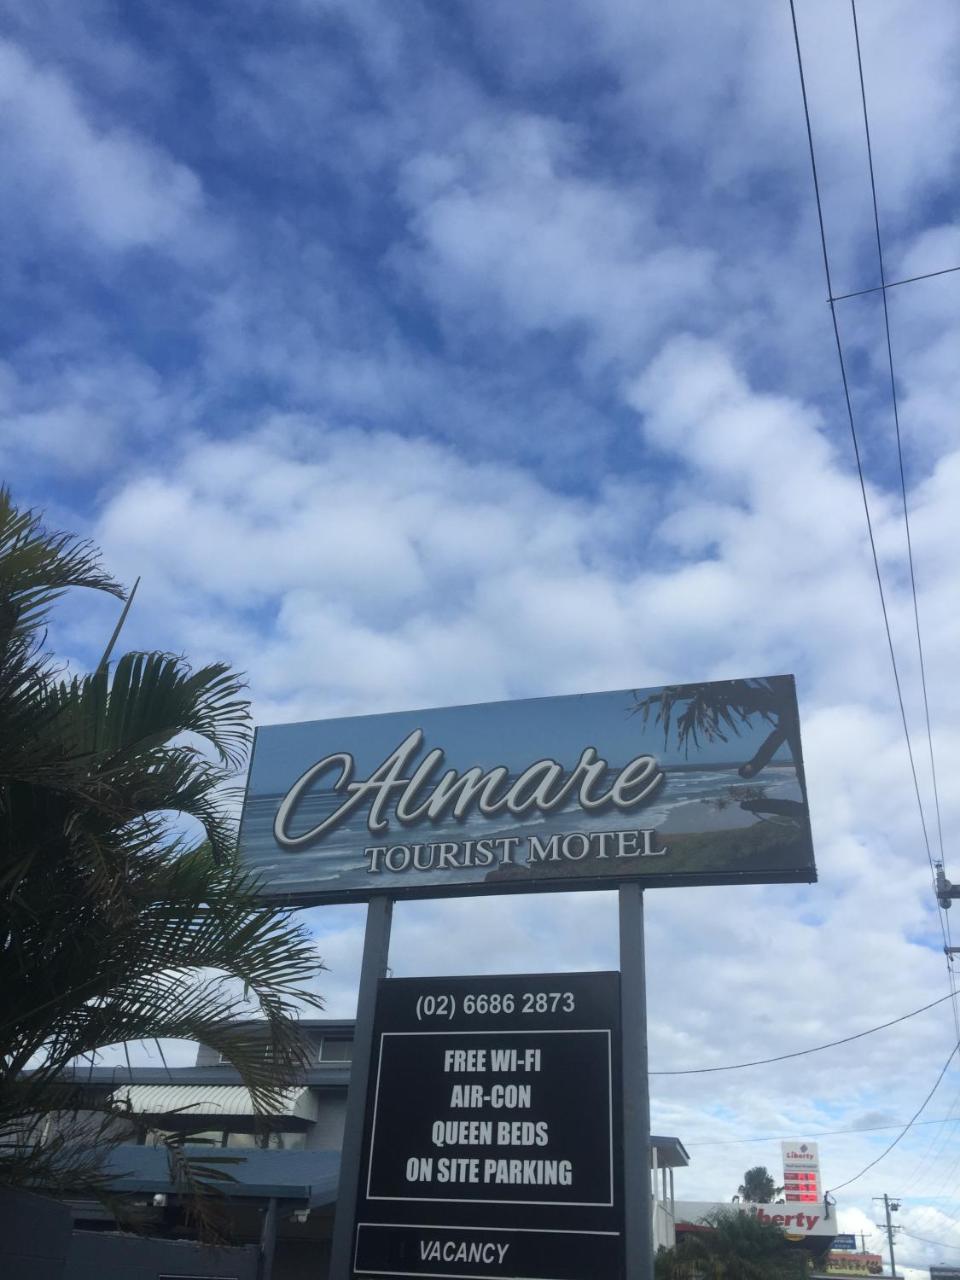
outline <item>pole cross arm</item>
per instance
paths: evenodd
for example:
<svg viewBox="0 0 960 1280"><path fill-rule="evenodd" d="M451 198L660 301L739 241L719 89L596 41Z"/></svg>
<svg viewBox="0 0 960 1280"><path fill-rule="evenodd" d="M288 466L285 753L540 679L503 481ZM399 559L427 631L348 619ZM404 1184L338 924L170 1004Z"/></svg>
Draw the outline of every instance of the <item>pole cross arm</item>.
<svg viewBox="0 0 960 1280"><path fill-rule="evenodd" d="M949 909L953 900L960 897L960 886L953 884L946 879L942 866L938 865L936 873L936 892L939 904L944 909Z"/></svg>

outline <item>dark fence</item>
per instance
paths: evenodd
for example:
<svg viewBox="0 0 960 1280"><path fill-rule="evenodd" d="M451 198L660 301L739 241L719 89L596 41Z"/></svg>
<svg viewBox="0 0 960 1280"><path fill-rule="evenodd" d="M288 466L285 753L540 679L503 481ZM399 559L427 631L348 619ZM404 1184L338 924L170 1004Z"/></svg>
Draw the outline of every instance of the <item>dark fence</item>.
<svg viewBox="0 0 960 1280"><path fill-rule="evenodd" d="M0 1191L0 1273L4 1280L63 1280L65 1262L71 1246L72 1216L69 1209L59 1202L26 1192Z"/></svg>
<svg viewBox="0 0 960 1280"><path fill-rule="evenodd" d="M70 1207L57 1201L25 1192L0 1191L0 1277L4 1280L258 1280L258 1246L214 1248L181 1241L101 1231L73 1231Z"/></svg>
<svg viewBox="0 0 960 1280"><path fill-rule="evenodd" d="M199 1280L257 1280L258 1250L256 1246L214 1248L189 1242L92 1231L76 1231L73 1236L63 1280Z"/></svg>

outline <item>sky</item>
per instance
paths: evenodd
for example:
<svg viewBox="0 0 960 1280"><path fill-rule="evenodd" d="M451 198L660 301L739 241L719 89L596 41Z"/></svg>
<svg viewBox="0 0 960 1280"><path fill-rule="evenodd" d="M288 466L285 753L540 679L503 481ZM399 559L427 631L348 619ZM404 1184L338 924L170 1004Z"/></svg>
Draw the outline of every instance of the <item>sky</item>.
<svg viewBox="0 0 960 1280"><path fill-rule="evenodd" d="M0 470L20 503L44 509L49 524L94 538L117 577L142 583L123 640L245 670L258 723L788 672L797 678L819 884L660 890L647 895L650 1066L661 1071L735 1063L811 1047L891 1020L949 992L940 923L891 670L832 333L788 0L636 6L626 0L488 0L472 3L289 0L121 5L108 0L0 0ZM931 1088L958 1034L949 1003L852 1044L765 1067L651 1080L653 1129L680 1137L693 1157L676 1182L682 1198L729 1199L751 1164L778 1170L779 1140L907 1122ZM960 809L958 707L960 272L890 289L888 299L907 497L947 873ZM887 280L960 266L954 185L960 134L959 9L948 1L862 0L859 21ZM603 892L424 903L398 907L390 959L395 975L615 968L616 898ZM880 293L837 302L852 404L932 856L939 858ZM835 295L877 287L879 272L850 10L834 0L796 2ZM898 1260L907 1271L960 1258L960 1069L952 1067L914 1129L875 1167L837 1194L842 1229L873 1232L881 1193L901 1196ZM364 907L311 909L330 1015L352 1013L364 917ZM116 619L116 601L75 596L60 610L50 643L78 668L95 662ZM820 1136L825 1185L852 1180L898 1130Z"/></svg>

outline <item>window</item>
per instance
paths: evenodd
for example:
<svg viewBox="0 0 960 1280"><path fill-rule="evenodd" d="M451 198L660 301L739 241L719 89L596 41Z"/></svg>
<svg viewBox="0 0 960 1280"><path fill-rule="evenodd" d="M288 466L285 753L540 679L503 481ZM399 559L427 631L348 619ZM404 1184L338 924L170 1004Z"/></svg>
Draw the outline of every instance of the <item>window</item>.
<svg viewBox="0 0 960 1280"><path fill-rule="evenodd" d="M350 1062L352 1058L352 1052L353 1042L351 1038L324 1037L321 1044L320 1057L320 1062L339 1063Z"/></svg>
<svg viewBox="0 0 960 1280"><path fill-rule="evenodd" d="M324 1036L321 1041L319 1050L318 1059L321 1063L349 1063L352 1059L353 1038L348 1036ZM231 1065L228 1058L220 1052L217 1057L217 1065Z"/></svg>
<svg viewBox="0 0 960 1280"><path fill-rule="evenodd" d="M225 1146L232 1148L239 1148L252 1149L260 1145L257 1141L257 1135L252 1133L234 1132L230 1132L226 1135L227 1139Z"/></svg>
<svg viewBox="0 0 960 1280"><path fill-rule="evenodd" d="M222 1130L213 1131L165 1130L150 1128L141 1131L142 1137L138 1135L135 1140L140 1145L160 1146L168 1139L183 1139L190 1144L207 1145L219 1147L227 1146L227 1133Z"/></svg>
<svg viewBox="0 0 960 1280"><path fill-rule="evenodd" d="M305 1136L304 1132L271 1131L254 1134L234 1132L228 1133L225 1145L230 1148L280 1150L303 1150L305 1145Z"/></svg>

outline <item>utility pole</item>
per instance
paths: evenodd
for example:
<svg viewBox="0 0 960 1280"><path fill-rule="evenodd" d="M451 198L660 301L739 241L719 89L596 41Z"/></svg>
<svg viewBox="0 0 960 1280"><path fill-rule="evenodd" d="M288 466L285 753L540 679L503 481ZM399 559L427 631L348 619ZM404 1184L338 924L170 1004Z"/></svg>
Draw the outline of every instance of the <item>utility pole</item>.
<svg viewBox="0 0 960 1280"><path fill-rule="evenodd" d="M891 1213L899 1211L900 1201L891 1198L885 1193L882 1198L885 1209L885 1224L876 1224L881 1229L886 1229L890 1257L891 1275L895 1277L894 1232L897 1228L892 1224ZM881 1197L873 1197L878 1201Z"/></svg>

